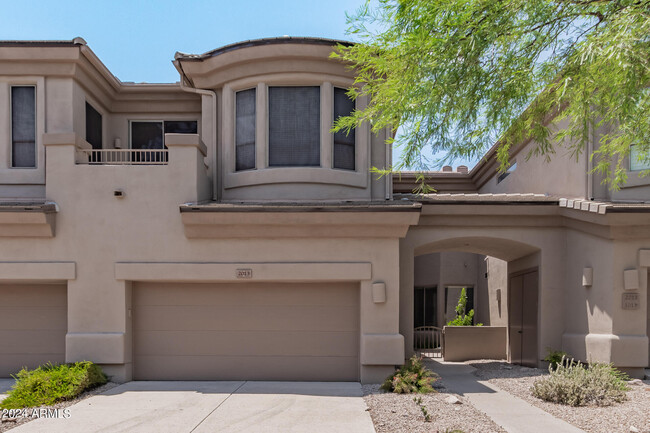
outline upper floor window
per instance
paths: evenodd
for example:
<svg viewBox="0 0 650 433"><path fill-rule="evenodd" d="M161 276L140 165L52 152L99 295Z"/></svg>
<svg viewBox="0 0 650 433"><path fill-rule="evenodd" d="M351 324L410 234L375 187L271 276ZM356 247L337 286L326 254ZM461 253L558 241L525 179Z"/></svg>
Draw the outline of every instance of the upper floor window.
<svg viewBox="0 0 650 433"><path fill-rule="evenodd" d="M320 87L316 86L304 87L269 87L268 94L269 125L268 148L268 163L269 167L280 166L320 166Z"/></svg>
<svg viewBox="0 0 650 433"><path fill-rule="evenodd" d="M255 163L256 153L255 145L256 141L256 88L240 91L236 93L236 126L235 134L236 170L238 171L250 169L254 169L256 165Z"/></svg>
<svg viewBox="0 0 650 433"><path fill-rule="evenodd" d="M11 157L12 167L19 168L36 168L36 109L35 96L36 90L34 86L13 86L11 89Z"/></svg>
<svg viewBox="0 0 650 433"><path fill-rule="evenodd" d="M100 113L86 101L86 111L85 109L86 117L86 141L91 144L93 149L102 149L102 117Z"/></svg>
<svg viewBox="0 0 650 433"><path fill-rule="evenodd" d="M132 149L164 149L164 133L179 133L196 134L198 129L197 126L197 121L131 121L131 139L130 141Z"/></svg>
<svg viewBox="0 0 650 433"><path fill-rule="evenodd" d="M637 146L633 145L630 149L630 171L650 170L650 160L646 159L647 160L641 159Z"/></svg>
<svg viewBox="0 0 650 433"><path fill-rule="evenodd" d="M265 160L265 167L319 167L323 164L321 147L325 146L331 152L325 163L332 168L355 171L357 163L356 158L356 130L340 131L328 137L323 127L339 117L352 115L356 104L347 94L346 89L329 86L261 86L234 92L235 113L234 132L234 153L235 171L242 171L256 168L260 160ZM324 96L331 106L322 107L323 88L333 93ZM257 137L260 121L267 125L262 137ZM265 101L260 114L257 109L260 101ZM265 148L257 149L259 143L264 143ZM258 94L262 88L263 94Z"/></svg>
<svg viewBox="0 0 650 433"><path fill-rule="evenodd" d="M334 134L333 167L339 169L355 170L355 130L353 129L348 132L342 130ZM334 88L334 119L351 115L355 108L355 104L353 100L348 97L346 89L338 88Z"/></svg>

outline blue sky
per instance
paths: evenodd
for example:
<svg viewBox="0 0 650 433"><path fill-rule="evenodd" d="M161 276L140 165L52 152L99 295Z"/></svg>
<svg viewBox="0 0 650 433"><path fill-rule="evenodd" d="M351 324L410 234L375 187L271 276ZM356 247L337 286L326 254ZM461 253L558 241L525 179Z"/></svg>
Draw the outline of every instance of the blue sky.
<svg viewBox="0 0 650 433"><path fill-rule="evenodd" d="M354 13L366 0L227 0L187 0L183 2L168 0L149 1L141 0L91 0L75 2L66 1L0 0L3 22L0 28L0 40L37 40L58 39L69 40L81 35L113 74L123 81L144 82L176 82L180 77L171 62L176 51L199 54L231 43L252 39L287 35L294 36L308 36L354 40L347 34L346 13ZM394 152L395 162L399 157L399 149Z"/></svg>
<svg viewBox="0 0 650 433"><path fill-rule="evenodd" d="M123 81L148 82L174 82L178 80L178 74L171 63L175 52L200 53L232 43L250 39L288 35L349 39L346 35L346 11L354 12L365 0L279 0L228 1L188 0L183 2L167 0L150 1L138 0L91 0L74 2L66 1L0 0L3 22L0 28L0 39L71 39L80 35L114 74Z"/></svg>

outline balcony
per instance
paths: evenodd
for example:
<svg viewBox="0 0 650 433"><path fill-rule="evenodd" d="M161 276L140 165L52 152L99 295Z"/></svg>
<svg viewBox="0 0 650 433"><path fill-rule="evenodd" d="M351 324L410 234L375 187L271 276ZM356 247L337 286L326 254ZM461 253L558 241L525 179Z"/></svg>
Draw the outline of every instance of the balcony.
<svg viewBox="0 0 650 433"><path fill-rule="evenodd" d="M103 165L167 165L169 161L169 151L166 149L79 149L76 164Z"/></svg>
<svg viewBox="0 0 650 433"><path fill-rule="evenodd" d="M90 144L74 133L45 133L43 140L46 151L46 197L56 202L63 210L80 207L113 213L115 206L135 208L131 210L124 209L125 214L135 211L136 207L144 205L160 207L178 213L178 204L206 200L211 197L211 181L205 159L207 151L198 134L165 134L166 149L137 150L133 149L92 149Z"/></svg>

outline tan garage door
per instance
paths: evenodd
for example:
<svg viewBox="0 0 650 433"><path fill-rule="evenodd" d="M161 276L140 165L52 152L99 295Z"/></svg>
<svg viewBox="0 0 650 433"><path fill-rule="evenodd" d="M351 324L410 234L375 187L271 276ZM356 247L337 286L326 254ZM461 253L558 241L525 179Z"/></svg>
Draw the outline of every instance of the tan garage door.
<svg viewBox="0 0 650 433"><path fill-rule="evenodd" d="M298 380L321 381L355 381L359 379L359 290L357 284L203 284L137 283L133 289L134 377L139 380Z"/></svg>
<svg viewBox="0 0 650 433"><path fill-rule="evenodd" d="M65 339L67 328L67 301L65 285L43 284L36 285L20 284L13 285L5 284L0 286L0 377L7 377L18 372L23 366L34 368L47 362L60 363L65 362Z"/></svg>

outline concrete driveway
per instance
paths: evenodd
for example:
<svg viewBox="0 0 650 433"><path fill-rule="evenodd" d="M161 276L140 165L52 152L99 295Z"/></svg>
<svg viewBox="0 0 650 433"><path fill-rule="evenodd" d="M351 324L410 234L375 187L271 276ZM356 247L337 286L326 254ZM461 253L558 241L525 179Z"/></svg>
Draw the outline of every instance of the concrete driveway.
<svg viewBox="0 0 650 433"><path fill-rule="evenodd" d="M329 432L375 433L374 427L362 397L361 384L345 382L320 383L310 382L130 382L71 406L68 418L40 418L13 429L11 433L56 432L194 432L307 432L312 433Z"/></svg>
<svg viewBox="0 0 650 433"><path fill-rule="evenodd" d="M7 391L11 389L11 388L15 382L14 379L4 379L0 378L0 401L2 401L6 396Z"/></svg>

